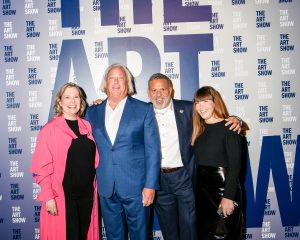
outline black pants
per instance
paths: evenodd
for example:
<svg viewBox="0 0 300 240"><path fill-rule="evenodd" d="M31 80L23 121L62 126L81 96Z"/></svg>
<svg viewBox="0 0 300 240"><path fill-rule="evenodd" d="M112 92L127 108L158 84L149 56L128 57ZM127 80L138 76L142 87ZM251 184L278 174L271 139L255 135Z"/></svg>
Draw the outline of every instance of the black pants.
<svg viewBox="0 0 300 240"><path fill-rule="evenodd" d="M212 240L217 239L236 240L240 240L242 236L242 225L241 202L241 190L239 186L237 186L235 201L238 203L238 207L236 207L232 215L224 219L223 219L217 214L217 210L224 192L225 181L226 179L226 169L219 167L205 167L199 166L197 176L196 203L197 214L197 218L198 240ZM219 227L221 222L228 231L226 235L221 234L217 233L216 225L217 221Z"/></svg>
<svg viewBox="0 0 300 240"><path fill-rule="evenodd" d="M186 170L182 167L181 169L171 173L161 173L160 178L160 189L157 193L156 200L154 206L156 211L163 236L165 240L197 240L196 218L195 199L194 191L191 180Z"/></svg>
<svg viewBox="0 0 300 240"><path fill-rule="evenodd" d="M93 205L93 194L82 196L73 196L69 194L65 194L66 217L66 240L86 240L91 218L91 216Z"/></svg>

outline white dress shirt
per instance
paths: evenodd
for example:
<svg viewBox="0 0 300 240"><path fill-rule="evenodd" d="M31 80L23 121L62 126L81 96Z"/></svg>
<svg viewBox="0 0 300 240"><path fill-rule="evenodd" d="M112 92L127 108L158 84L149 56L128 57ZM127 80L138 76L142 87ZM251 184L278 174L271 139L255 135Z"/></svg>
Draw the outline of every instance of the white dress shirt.
<svg viewBox="0 0 300 240"><path fill-rule="evenodd" d="M155 115L158 123L161 145L161 151L162 155L161 166L163 168L171 168L182 167L183 163L181 157L179 144L177 127L174 110L172 100L167 108L161 109L155 109L154 107Z"/></svg>
<svg viewBox="0 0 300 240"><path fill-rule="evenodd" d="M107 100L107 102L105 112L105 124L106 130L113 146L117 133L119 126L120 122L123 112L127 98L126 96L125 98L121 100L115 108L116 109L112 109L109 104L109 100Z"/></svg>

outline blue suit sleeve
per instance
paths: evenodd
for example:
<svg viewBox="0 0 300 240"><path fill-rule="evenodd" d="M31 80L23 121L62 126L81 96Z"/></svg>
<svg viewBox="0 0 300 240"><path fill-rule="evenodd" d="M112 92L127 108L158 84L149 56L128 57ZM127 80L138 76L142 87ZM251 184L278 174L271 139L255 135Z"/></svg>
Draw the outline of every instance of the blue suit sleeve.
<svg viewBox="0 0 300 240"><path fill-rule="evenodd" d="M152 106L149 103L148 107L149 105L148 111L145 118L144 129L145 154L146 168L146 173L145 188L155 189L159 189L159 182L160 164L161 158L160 141L157 123Z"/></svg>

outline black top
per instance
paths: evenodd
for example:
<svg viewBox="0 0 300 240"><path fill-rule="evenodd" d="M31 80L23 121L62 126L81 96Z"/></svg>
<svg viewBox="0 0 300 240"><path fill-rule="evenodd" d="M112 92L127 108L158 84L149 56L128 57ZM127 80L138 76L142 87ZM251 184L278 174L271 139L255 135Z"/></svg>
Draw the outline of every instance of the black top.
<svg viewBox="0 0 300 240"><path fill-rule="evenodd" d="M226 120L220 122L212 124L207 124L204 131L196 140L194 146L194 150L198 164L198 165L202 166L223 167L227 168L226 174L225 187L224 193L223 197L233 200L235 196L237 185L239 182L239 175L241 163L241 152L242 148L241 141L241 136L234 132L230 130L225 126Z"/></svg>
<svg viewBox="0 0 300 240"><path fill-rule="evenodd" d="M64 192L70 194L75 197L80 196L93 194L94 189L93 187L93 183L95 175L95 159L96 147L94 142L85 135L81 135L79 131L78 120L66 120L66 121L69 126L77 136L77 138L73 139L68 151L65 173L63 182Z"/></svg>

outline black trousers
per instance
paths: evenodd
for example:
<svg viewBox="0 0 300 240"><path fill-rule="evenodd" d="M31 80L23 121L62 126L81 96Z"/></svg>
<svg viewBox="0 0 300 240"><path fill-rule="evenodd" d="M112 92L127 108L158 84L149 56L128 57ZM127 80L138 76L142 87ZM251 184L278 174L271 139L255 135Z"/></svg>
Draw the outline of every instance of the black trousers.
<svg viewBox="0 0 300 240"><path fill-rule="evenodd" d="M157 195L156 200L154 205L157 215L163 236L165 240L197 240L196 220L195 197L191 179L185 169L182 167L181 169L171 173L161 173L160 178L160 185L161 189L157 191Z"/></svg>
<svg viewBox="0 0 300 240"><path fill-rule="evenodd" d="M93 205L93 194L89 194L84 196L76 196L68 194L65 194L66 217L66 240L86 240L91 218L91 216Z"/></svg>
<svg viewBox="0 0 300 240"><path fill-rule="evenodd" d="M238 184L235 198L234 200L238 203L238 207L236 207L232 215L224 219L221 218L217 213L218 207L224 192L225 183L226 179L226 169L221 167L205 167L199 166L197 174L196 205L197 213L197 219L198 239L201 240L226 239L227 240L240 240L242 237L242 227L241 194L241 190ZM220 223L222 223L222 227L226 228L228 234L223 234L217 231L217 225L219 231Z"/></svg>

